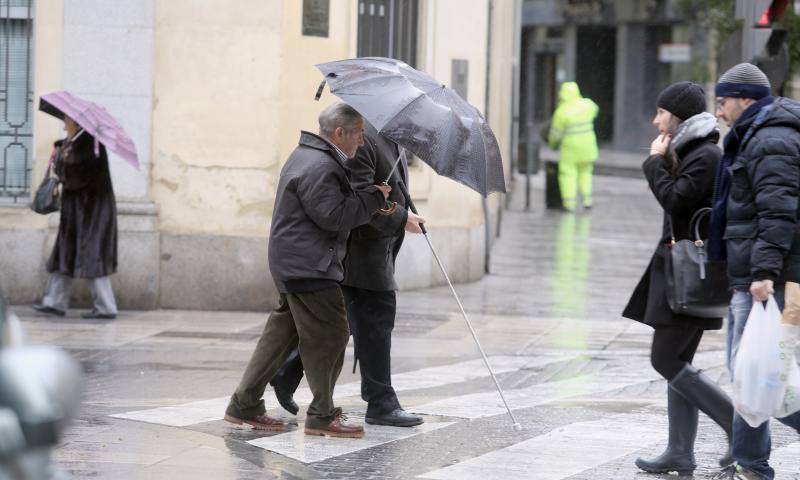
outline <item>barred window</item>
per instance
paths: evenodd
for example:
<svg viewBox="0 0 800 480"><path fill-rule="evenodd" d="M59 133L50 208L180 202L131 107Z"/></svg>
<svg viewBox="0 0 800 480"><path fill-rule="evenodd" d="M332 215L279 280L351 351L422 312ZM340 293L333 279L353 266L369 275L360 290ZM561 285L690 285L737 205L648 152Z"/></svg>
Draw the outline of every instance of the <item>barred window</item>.
<svg viewBox="0 0 800 480"><path fill-rule="evenodd" d="M27 202L31 184L33 92L32 62L33 44L33 0L0 0L0 198L14 202Z"/></svg>
<svg viewBox="0 0 800 480"><path fill-rule="evenodd" d="M374 56L394 58L405 62L411 66L416 68L417 52L417 39L418 5L417 0L359 0L357 53L357 57L369 57Z"/></svg>

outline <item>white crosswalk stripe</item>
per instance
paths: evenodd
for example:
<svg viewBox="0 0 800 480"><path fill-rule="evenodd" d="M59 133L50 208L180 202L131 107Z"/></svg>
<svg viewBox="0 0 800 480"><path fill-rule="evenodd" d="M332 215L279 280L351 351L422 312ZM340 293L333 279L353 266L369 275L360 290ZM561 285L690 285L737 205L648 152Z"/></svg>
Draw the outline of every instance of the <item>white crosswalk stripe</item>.
<svg viewBox="0 0 800 480"><path fill-rule="evenodd" d="M429 432L452 425L452 422L427 422L415 427L397 427L375 426L364 424L365 430L365 438L357 439L333 439L317 436L306 436L301 429L277 435L252 440L247 443L254 446L275 452L305 463L316 462L339 456ZM357 423L364 419L353 419Z"/></svg>
<svg viewBox="0 0 800 480"><path fill-rule="evenodd" d="M578 376L566 380L541 383L519 389L503 391L511 409L529 408L555 401L612 391L632 385L654 381L662 379L647 362L637 362L630 365L624 365L589 375ZM499 395L495 390L479 393L450 397L409 408L413 413L475 419L503 414L506 410ZM700 352L696 357L697 365L720 366L724 361L722 352L717 351Z"/></svg>
<svg viewBox="0 0 800 480"><path fill-rule="evenodd" d="M479 480L525 478L531 472L536 472L536 479L562 479L622 457L664 440L666 418L662 415L631 413L589 422L571 424L511 446L426 474L421 478ZM645 384L660 378L647 362L627 362L619 352L578 350L562 352L554 349L543 352L536 356L494 356L489 359L496 373L504 374L526 369L532 370L563 361L567 371L574 365L581 365L581 358L607 359L610 363L599 371L562 380L541 382L527 387L505 390L506 396L512 409L524 409L568 399L573 401L635 385ZM366 434L363 439L334 439L304 435L302 425L290 432L249 440L249 444L304 463L318 462L392 442L426 434L454 424L429 418L423 425L411 428L402 428L365 425ZM406 407L411 412L457 419L474 419L506 414L498 393L487 382L479 393L446 396L425 404ZM230 399L226 397L112 415L113 417L179 427L219 420ZM397 392L434 388L489 377L481 359L399 373L392 377ZM697 354L696 363L706 367L719 367L723 363L720 351L708 351ZM339 399L360 395L360 381L337 386L335 396ZM300 388L294 395L299 404L307 404L312 398L308 388ZM278 408L273 395L267 395L268 408ZM788 457L797 453L791 449L777 453ZM626 399L613 396L618 404Z"/></svg>
<svg viewBox="0 0 800 480"><path fill-rule="evenodd" d="M560 480L622 457L663 440L667 420L662 416L631 414L614 416L596 421L574 423L505 448L441 469L426 473L418 478L441 480L502 480L520 478L535 478L539 480ZM580 448L569 448L570 444Z"/></svg>
<svg viewBox="0 0 800 480"><path fill-rule="evenodd" d="M230 396L225 396L212 399L150 409L134 411L111 415L112 417L177 427L183 427L220 419L228 403ZM392 382L396 392L436 387L489 377L489 374L481 359L477 359L443 366L425 368L393 375ZM496 374L512 372L525 368L533 368L574 357L563 354L531 356L495 356L490 358L490 362ZM360 395L360 381L335 386L335 398L341 398ZM294 399L300 404L309 404L313 396L308 388L298 388ZM279 408L273 395L267 394L264 399L268 408Z"/></svg>
<svg viewBox="0 0 800 480"><path fill-rule="evenodd" d="M638 382L652 380L648 378L639 377L635 382L629 379L599 378L595 376L584 376L561 381L543 383L520 389L508 390L504 392L507 401L512 410L537 406L554 401L619 389ZM503 414L506 410L498 393L493 391L447 398L426 404L409 408L413 413L474 419Z"/></svg>

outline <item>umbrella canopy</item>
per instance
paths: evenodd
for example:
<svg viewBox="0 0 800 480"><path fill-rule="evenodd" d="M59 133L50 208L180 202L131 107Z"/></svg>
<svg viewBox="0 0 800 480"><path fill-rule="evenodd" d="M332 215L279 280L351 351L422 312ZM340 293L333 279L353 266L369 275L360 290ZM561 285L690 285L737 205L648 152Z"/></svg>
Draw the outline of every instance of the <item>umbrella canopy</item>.
<svg viewBox="0 0 800 480"><path fill-rule="evenodd" d="M58 91L42 95L40 99L39 110L61 119L66 115L72 119L108 149L124 159L135 168L139 169L139 163L135 145L130 137L116 120L102 107L90 101L75 96L66 91Z"/></svg>
<svg viewBox="0 0 800 480"><path fill-rule="evenodd" d="M380 133L416 155L434 169L437 173L462 183L485 196L492 192L506 192L501 155L495 136L480 112L456 93L431 77L398 60L376 57L367 57L317 64L332 92L363 115Z"/></svg>

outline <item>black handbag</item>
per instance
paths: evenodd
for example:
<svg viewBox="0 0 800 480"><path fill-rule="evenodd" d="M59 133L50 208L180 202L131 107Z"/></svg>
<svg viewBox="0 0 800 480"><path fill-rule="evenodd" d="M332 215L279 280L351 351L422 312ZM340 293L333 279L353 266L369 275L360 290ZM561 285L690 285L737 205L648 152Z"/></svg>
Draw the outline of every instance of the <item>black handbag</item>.
<svg viewBox="0 0 800 480"><path fill-rule="evenodd" d="M60 193L59 188L60 180L52 175L52 165L49 166L45 177L42 181L37 190L31 204L31 209L35 212L41 214L48 214L60 210Z"/></svg>
<svg viewBox="0 0 800 480"><path fill-rule="evenodd" d="M686 239L675 242L671 219L668 216L673 242L667 246L667 253L665 257L665 268L666 292L668 303L673 313L704 318L725 318L731 297L728 282L726 265L725 261L708 261L705 242L701 238L699 228L700 220L711 213L711 208L704 208L697 211L690 220L690 231L694 233L694 241Z"/></svg>

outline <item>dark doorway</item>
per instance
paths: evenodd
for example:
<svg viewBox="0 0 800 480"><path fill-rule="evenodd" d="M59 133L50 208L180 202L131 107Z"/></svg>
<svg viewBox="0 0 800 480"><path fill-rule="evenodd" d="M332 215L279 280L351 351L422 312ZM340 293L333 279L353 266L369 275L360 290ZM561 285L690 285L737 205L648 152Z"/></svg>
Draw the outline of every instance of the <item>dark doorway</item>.
<svg viewBox="0 0 800 480"><path fill-rule="evenodd" d="M534 119L537 121L543 121L548 119L552 116L557 104L557 54L541 53L536 55L535 98L539 99L534 108Z"/></svg>
<svg viewBox="0 0 800 480"><path fill-rule="evenodd" d="M358 23L357 56L362 57L376 56L394 58L403 61L416 68L417 47L418 0L359 0Z"/></svg>
<svg viewBox="0 0 800 480"><path fill-rule="evenodd" d="M615 95L616 59L616 29L612 27L592 26L583 26L577 28L576 75L576 80L584 97L590 98L598 104L600 110L595 125L598 141L611 141L613 137L613 126Z"/></svg>
<svg viewBox="0 0 800 480"><path fill-rule="evenodd" d="M560 29L549 28L548 37L544 41L536 39L536 28L523 28L522 37L520 92L520 133L522 142L537 142L541 141L540 131L545 121L550 119L556 107L558 86L557 79L557 67L559 54L561 50L561 33ZM555 39L558 43L548 43Z"/></svg>

